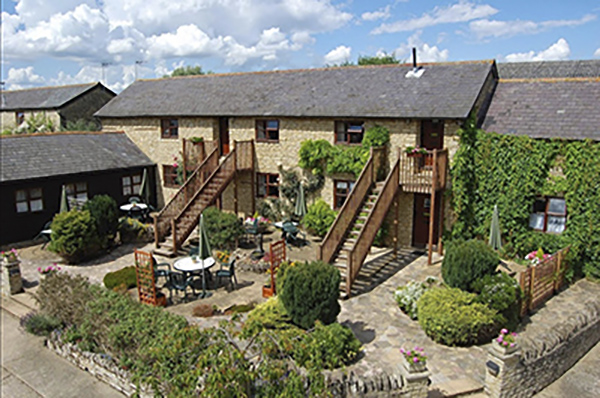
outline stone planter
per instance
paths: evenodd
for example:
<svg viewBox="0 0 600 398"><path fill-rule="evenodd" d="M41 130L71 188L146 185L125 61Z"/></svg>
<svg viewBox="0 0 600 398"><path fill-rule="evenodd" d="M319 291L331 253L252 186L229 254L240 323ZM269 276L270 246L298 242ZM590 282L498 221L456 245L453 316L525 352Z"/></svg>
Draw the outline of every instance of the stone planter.
<svg viewBox="0 0 600 398"><path fill-rule="evenodd" d="M407 372L410 373L419 373L424 372L427 370L426 363L422 362L416 362L409 361L403 354L402 359L402 365Z"/></svg>
<svg viewBox="0 0 600 398"><path fill-rule="evenodd" d="M8 297L11 295L21 292L23 289L20 268L20 260L17 259L9 262L4 258L0 264L1 270L1 291L3 296Z"/></svg>
<svg viewBox="0 0 600 398"><path fill-rule="evenodd" d="M497 343L495 339L492 342L492 346L494 350L500 354L507 356L517 351L518 350L518 346L516 343L513 347L500 345L501 344Z"/></svg>

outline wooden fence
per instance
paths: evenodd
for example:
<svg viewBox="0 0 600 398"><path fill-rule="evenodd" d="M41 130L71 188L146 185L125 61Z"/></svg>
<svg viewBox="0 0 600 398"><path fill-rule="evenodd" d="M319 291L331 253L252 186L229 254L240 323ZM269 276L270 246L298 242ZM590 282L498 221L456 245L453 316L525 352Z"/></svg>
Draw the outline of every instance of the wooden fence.
<svg viewBox="0 0 600 398"><path fill-rule="evenodd" d="M520 274L520 285L524 295L521 311L521 316L525 315L527 312L535 309L542 305L546 300L562 287L565 281L565 272L567 268L565 257L569 250L569 246L555 253L549 258L539 263L538 265L530 267Z"/></svg>

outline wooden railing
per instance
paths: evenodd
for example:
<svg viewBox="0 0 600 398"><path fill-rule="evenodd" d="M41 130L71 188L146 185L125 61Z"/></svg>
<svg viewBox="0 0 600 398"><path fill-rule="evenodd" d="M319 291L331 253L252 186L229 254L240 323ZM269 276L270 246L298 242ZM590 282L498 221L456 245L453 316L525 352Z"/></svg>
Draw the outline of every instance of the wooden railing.
<svg viewBox="0 0 600 398"><path fill-rule="evenodd" d="M524 294L524 297L521 309L521 316L525 315L529 310L533 310L537 308L562 287L565 281L565 272L567 268L565 257L569 250L569 246L555 253L549 258L541 262L537 266L532 266L521 272L519 280L521 288Z"/></svg>
<svg viewBox="0 0 600 398"><path fill-rule="evenodd" d="M352 190L349 195L323 241L319 246L317 254L319 260L328 263L331 261L341 244L346 233L353 221L357 213L361 207L365 197L368 193L376 180L375 158L383 153L384 148L371 148L371 154Z"/></svg>
<svg viewBox="0 0 600 398"><path fill-rule="evenodd" d="M154 218L155 247L158 247L159 243L168 235L171 228L171 220L181 212L191 198L198 192L209 176L216 168L218 164L218 147L215 145L200 165L180 188L176 194Z"/></svg>
<svg viewBox="0 0 600 398"><path fill-rule="evenodd" d="M236 168L238 171L247 170L254 170L254 140L249 140L247 141L235 141L234 145L237 150L236 163Z"/></svg>
<svg viewBox="0 0 600 398"><path fill-rule="evenodd" d="M365 226L348 254L346 293L350 296L351 287L359 272L366 257L370 250L371 246L396 195L399 185L400 164L398 160L394 165L389 173L381 190L365 223Z"/></svg>
<svg viewBox="0 0 600 398"><path fill-rule="evenodd" d="M400 170L400 182L405 192L422 193L431 193L432 186L436 191L446 187L448 162L448 149L443 149L440 150L436 149L429 151L425 154L418 154L414 155L408 154L399 148ZM436 167L437 173L433 172Z"/></svg>

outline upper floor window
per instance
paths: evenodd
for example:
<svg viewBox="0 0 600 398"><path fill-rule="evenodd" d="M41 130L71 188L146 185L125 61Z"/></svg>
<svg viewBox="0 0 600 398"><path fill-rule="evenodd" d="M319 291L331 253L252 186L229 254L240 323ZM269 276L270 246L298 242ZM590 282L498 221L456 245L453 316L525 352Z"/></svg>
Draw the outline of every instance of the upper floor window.
<svg viewBox="0 0 600 398"><path fill-rule="evenodd" d="M25 113L22 111L18 111L15 113L16 121L16 125L19 126L25 121Z"/></svg>
<svg viewBox="0 0 600 398"><path fill-rule="evenodd" d="M334 209L338 209L342 207L349 195L355 184L355 182L353 181L338 180L334 180Z"/></svg>
<svg viewBox="0 0 600 398"><path fill-rule="evenodd" d="M32 212L38 212L43 210L43 205L42 188L31 188L29 189L17 190L15 194L16 202L16 209L17 213Z"/></svg>
<svg viewBox="0 0 600 398"><path fill-rule="evenodd" d="M279 197L279 174L257 173L257 197Z"/></svg>
<svg viewBox="0 0 600 398"><path fill-rule="evenodd" d="M266 142L279 142L279 120L256 120L256 140Z"/></svg>
<svg viewBox="0 0 600 398"><path fill-rule="evenodd" d="M165 187L174 188L178 188L180 184L178 184L178 181L177 168L172 166L173 165L163 165L163 183Z"/></svg>
<svg viewBox="0 0 600 398"><path fill-rule="evenodd" d="M161 137L164 138L178 138L178 119L162 119L161 122Z"/></svg>
<svg viewBox="0 0 600 398"><path fill-rule="evenodd" d="M539 198L535 200L529 224L531 228L544 232L559 234L565 230L567 213L566 208L566 203L564 198L554 198Z"/></svg>
<svg viewBox="0 0 600 398"><path fill-rule="evenodd" d="M67 198L71 198L80 200L87 201L88 197L88 191L86 182L79 182L77 183L65 184Z"/></svg>
<svg viewBox="0 0 600 398"><path fill-rule="evenodd" d="M142 177L141 174L132 174L134 175L122 176L122 190L123 196L139 195L141 187L141 181Z"/></svg>
<svg viewBox="0 0 600 398"><path fill-rule="evenodd" d="M352 122L342 121L335 121L335 143L348 144L360 144L362 141L364 133L364 123L357 121Z"/></svg>

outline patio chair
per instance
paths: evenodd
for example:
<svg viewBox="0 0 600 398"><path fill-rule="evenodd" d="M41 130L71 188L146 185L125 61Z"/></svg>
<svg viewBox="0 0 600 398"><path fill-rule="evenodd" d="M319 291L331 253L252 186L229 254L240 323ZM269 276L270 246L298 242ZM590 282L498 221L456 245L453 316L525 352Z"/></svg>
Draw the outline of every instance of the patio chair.
<svg viewBox="0 0 600 398"><path fill-rule="evenodd" d="M291 221L287 221L283 223L282 227L285 238L286 243L291 244L296 242L300 242L300 234L302 237L303 242L306 238L305 234L295 225Z"/></svg>
<svg viewBox="0 0 600 398"><path fill-rule="evenodd" d="M52 221L48 221L48 222L44 224L41 231L37 234L34 240L36 240L40 238L44 240L44 242L42 246L42 249L44 249L46 245L50 242L51 238L49 231L51 231L51 227Z"/></svg>
<svg viewBox="0 0 600 398"><path fill-rule="evenodd" d="M174 290L178 292L184 292L184 301L187 297L187 289L191 286L194 296L195 294L194 282L193 277L189 277L185 274L181 272L175 271L169 271L167 275L167 282L163 287L169 290L169 298L172 303L173 292Z"/></svg>
<svg viewBox="0 0 600 398"><path fill-rule="evenodd" d="M227 266L223 266L221 263L221 268L216 272L217 282L217 289L222 284L220 283L222 278L228 278L230 283L235 290L237 287L237 279L235 273L235 266L236 258L232 257L229 262Z"/></svg>
<svg viewBox="0 0 600 398"><path fill-rule="evenodd" d="M158 263L155 257L152 257L155 280L157 282L158 282L158 278L164 278L165 282L164 284L166 284L168 280L168 273L171 272L171 265L167 262Z"/></svg>
<svg viewBox="0 0 600 398"><path fill-rule="evenodd" d="M257 217L253 222L254 223L245 226L247 236L247 240L250 240L248 235L252 235L254 241L256 240L256 236L259 234L259 221Z"/></svg>
<svg viewBox="0 0 600 398"><path fill-rule="evenodd" d="M129 203L133 204L142 203L140 198L136 196L133 196L129 198Z"/></svg>

